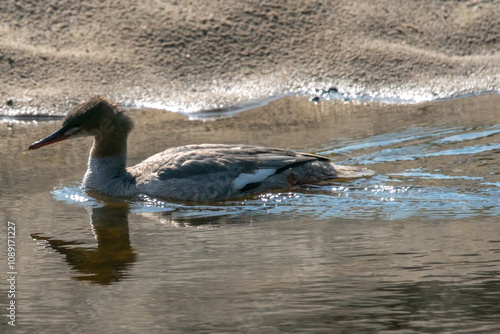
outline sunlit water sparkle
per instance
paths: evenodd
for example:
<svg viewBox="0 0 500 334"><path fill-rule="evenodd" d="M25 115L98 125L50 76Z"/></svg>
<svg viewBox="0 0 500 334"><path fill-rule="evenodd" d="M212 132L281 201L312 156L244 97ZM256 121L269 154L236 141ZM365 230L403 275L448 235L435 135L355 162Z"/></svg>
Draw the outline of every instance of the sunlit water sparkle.
<svg viewBox="0 0 500 334"><path fill-rule="evenodd" d="M133 213L162 212L175 212L177 219L197 217L230 216L264 214L288 214L311 217L315 219L343 218L348 219L405 219L411 217L418 217L422 219L442 219L472 217L476 214L492 216L500 214L498 203L498 182L488 182L483 175L478 176L462 173L460 168L449 168L445 156L457 156L464 165L471 155L479 153L500 150L500 144L483 140L500 135L500 124L480 128L438 127L429 128L413 127L399 132L382 134L359 140L346 138L328 148L320 148L318 153L325 155L333 155L335 159L345 156L339 163L349 165L372 165L375 171L380 164L401 161L416 161L418 167L406 169L396 173L379 174L371 178L354 180L337 184L335 180L326 185L312 185L299 187L289 192L274 192L254 196L250 198L207 204L174 203L144 195L137 196L134 200L126 200ZM54 189L53 194L55 198L72 204L87 206L99 205L99 202L83 192L78 185ZM474 182L487 188L475 189L459 184L448 187L444 185L432 186L420 184L431 180L465 181ZM425 158L436 158L444 160L440 167L432 170L417 163Z"/></svg>
<svg viewBox="0 0 500 334"><path fill-rule="evenodd" d="M306 135L279 142L278 146L326 155L339 164L364 166L378 172L375 177L352 180L336 180L320 185L308 185L210 204L177 203L144 195L126 199L111 198L84 192L79 186L88 149L72 141L62 147L29 156L10 149L18 138L18 147L26 148L27 137L9 136L17 131L8 130L4 169L4 193L21 193L18 197L4 196L0 202L19 229L20 263L20 329L26 332L48 331L58 333L113 333L124 328L131 332L284 333L380 333L384 332L411 333L495 333L499 331L500 236L498 227L500 186L500 126L493 105L476 104L472 113L467 113L471 100L387 110L368 107L358 113L340 106L319 121L312 134L301 121L294 129ZM200 142L225 139L212 133L199 137L201 131L191 131L188 136ZM130 158L138 161L145 156L140 142L130 146ZM306 102L318 111L307 116L320 117L322 103ZM272 147L278 137L274 134L258 143ZM261 127L247 138L250 144L260 140ZM250 117L235 123L243 129L253 122ZM162 150L164 143L152 142L151 152ZM297 106L293 100L279 111L285 112ZM62 184L48 195L47 190L56 184ZM401 111L408 118L398 122ZM238 139L236 130L228 140ZM290 129L288 123L276 129Z"/></svg>

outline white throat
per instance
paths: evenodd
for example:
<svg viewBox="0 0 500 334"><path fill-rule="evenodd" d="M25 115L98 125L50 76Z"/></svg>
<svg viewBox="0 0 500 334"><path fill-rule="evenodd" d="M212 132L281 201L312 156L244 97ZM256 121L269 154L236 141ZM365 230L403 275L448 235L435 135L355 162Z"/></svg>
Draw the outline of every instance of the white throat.
<svg viewBox="0 0 500 334"><path fill-rule="evenodd" d="M107 157L94 157L91 153L89 158L87 170L83 180L82 186L87 189L97 191L112 196L124 196L133 195L136 189L133 177L127 172L125 167L126 157L126 153Z"/></svg>

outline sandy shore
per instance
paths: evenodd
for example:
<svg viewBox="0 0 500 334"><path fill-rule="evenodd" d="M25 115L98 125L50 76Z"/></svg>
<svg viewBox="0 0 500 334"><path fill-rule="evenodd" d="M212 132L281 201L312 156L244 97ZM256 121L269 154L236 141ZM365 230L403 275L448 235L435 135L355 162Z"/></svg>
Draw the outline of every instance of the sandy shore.
<svg viewBox="0 0 500 334"><path fill-rule="evenodd" d="M246 2L225 0L209 1L170 1L150 0L139 3L131 0L108 1L92 0L84 2L74 0L43 2L33 0L19 1L5 0L0 5L0 110L1 114L64 112L69 106L94 94L103 94L124 104L158 107L178 111L194 111L232 105L273 95L302 92L311 94L334 87L341 93L352 97L363 95L417 101L500 89L500 2L493 0L437 1L352 0L330 1L256 1Z"/></svg>

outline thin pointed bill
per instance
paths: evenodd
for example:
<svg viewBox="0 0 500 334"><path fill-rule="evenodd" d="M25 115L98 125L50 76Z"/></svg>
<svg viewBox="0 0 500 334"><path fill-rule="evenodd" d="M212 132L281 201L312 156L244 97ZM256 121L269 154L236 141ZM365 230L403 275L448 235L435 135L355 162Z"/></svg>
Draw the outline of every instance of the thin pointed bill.
<svg viewBox="0 0 500 334"><path fill-rule="evenodd" d="M45 138L37 141L33 143L29 146L28 150L33 150L48 145L68 139L70 136L66 134L67 130L67 129L63 127Z"/></svg>

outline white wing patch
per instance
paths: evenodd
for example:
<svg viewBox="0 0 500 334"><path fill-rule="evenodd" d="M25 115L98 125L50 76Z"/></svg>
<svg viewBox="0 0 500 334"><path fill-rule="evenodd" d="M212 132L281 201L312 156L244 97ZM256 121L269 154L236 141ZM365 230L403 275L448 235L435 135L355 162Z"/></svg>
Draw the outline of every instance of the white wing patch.
<svg viewBox="0 0 500 334"><path fill-rule="evenodd" d="M276 169L258 169L256 173L255 174L241 173L233 182L234 185L236 189L241 189L245 187L245 186L249 184L263 181L263 180L272 175L276 172Z"/></svg>

